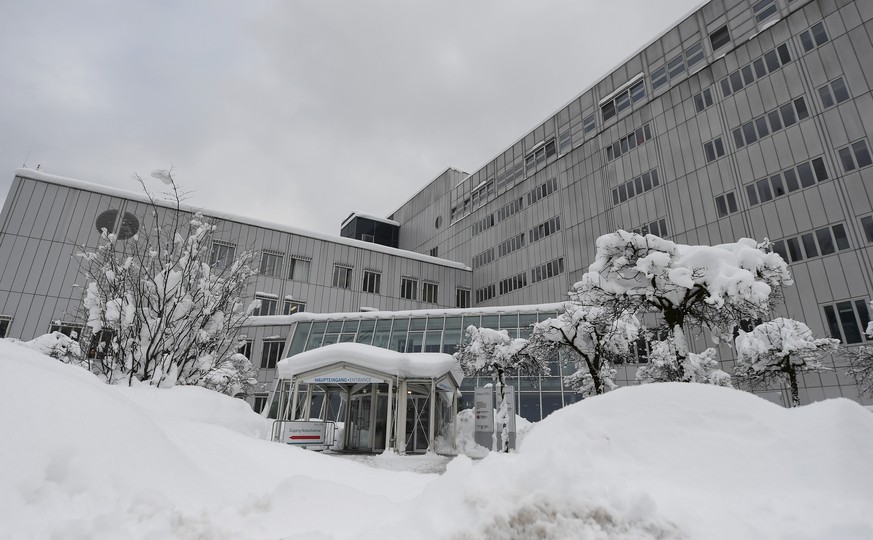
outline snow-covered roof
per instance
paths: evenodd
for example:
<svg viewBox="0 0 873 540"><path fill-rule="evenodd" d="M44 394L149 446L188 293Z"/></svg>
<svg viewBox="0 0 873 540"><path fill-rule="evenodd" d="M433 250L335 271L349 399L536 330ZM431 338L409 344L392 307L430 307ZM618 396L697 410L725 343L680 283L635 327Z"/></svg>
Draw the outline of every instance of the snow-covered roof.
<svg viewBox="0 0 873 540"><path fill-rule="evenodd" d="M274 319L273 324L289 324L293 322L299 322L344 319L376 319L436 316L469 316L537 312L556 312L563 309L563 303L547 303L545 304L467 308L437 308L417 310L387 311L350 312L340 313L320 313L306 312L285 316L257 317L264 319Z"/></svg>
<svg viewBox="0 0 873 540"><path fill-rule="evenodd" d="M399 227L400 223L396 221L389 219L385 218L357 212L353 212L342 222L341 227L343 227L353 219L356 217L361 218L367 219L378 222Z"/></svg>
<svg viewBox="0 0 873 540"><path fill-rule="evenodd" d="M378 244L305 230L278 223L185 205L181 209L188 212L202 212L208 217L255 226L324 241L415 260L463 270L472 270L462 263ZM72 188L150 204L148 197L144 194L70 178L53 175L27 168L19 168L13 173L17 176ZM157 200L156 204L169 208L174 208L169 202Z"/></svg>
<svg viewBox="0 0 873 540"><path fill-rule="evenodd" d="M463 379L463 374L458 361L448 354L442 353L401 353L378 347L354 343L338 343L307 351L282 360L277 365L277 377L282 378L290 378L295 375L339 363L348 363L389 375L407 378L438 378L451 373L458 385Z"/></svg>

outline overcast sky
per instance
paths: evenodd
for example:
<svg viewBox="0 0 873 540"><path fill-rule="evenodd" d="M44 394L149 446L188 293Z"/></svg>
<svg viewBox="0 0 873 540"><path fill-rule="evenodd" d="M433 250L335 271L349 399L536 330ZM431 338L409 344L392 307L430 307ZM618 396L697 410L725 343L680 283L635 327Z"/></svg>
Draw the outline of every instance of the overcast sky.
<svg viewBox="0 0 873 540"><path fill-rule="evenodd" d="M15 170L23 164L53 174L134 190L133 173L147 176L153 169L175 167L178 182L192 192L189 203L335 235L350 211L387 216L449 165L472 173L697 5L701 0L550 0L332 1L203 0L195 1L29 0L0 2L0 188L0 199L5 198Z"/></svg>

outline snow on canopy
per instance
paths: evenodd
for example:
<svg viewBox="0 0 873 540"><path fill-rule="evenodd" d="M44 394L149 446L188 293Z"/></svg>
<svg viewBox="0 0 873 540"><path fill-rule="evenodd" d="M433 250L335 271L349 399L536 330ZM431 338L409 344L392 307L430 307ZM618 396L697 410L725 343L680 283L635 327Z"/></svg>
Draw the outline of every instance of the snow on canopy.
<svg viewBox="0 0 873 540"><path fill-rule="evenodd" d="M338 343L304 352L279 361L277 365L277 377L282 378L290 378L297 374L338 363L344 362L391 375L408 378L438 378L450 372L459 385L464 377L459 363L451 355L442 353L401 353L378 347L355 343Z"/></svg>
<svg viewBox="0 0 873 540"><path fill-rule="evenodd" d="M754 239L743 238L734 243L711 246L678 244L652 235L640 235L621 230L598 237L596 243L596 258L577 286L594 286L614 294L647 295L654 280L659 293L663 290L674 304L678 304L689 289L701 286L708 292L705 302L719 308L727 301L732 303L746 301L756 305L765 305L774 287L792 282L786 264L778 254L765 252Z"/></svg>

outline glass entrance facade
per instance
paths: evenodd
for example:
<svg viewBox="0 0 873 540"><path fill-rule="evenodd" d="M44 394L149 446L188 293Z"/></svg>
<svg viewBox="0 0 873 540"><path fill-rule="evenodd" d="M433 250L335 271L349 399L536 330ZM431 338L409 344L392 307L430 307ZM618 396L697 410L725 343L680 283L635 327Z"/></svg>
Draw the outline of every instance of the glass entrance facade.
<svg viewBox="0 0 873 540"><path fill-rule="evenodd" d="M532 324L557 315L560 304L500 308L499 313L494 309L457 309L390 312L372 312L321 314L305 313L295 315L286 348L286 357L334 343L351 342L365 344L405 353L432 352L454 353L460 345L466 328L471 325L507 331L510 336L526 338L530 335ZM563 377L576 371L572 365L563 365L556 360L550 363L551 376L537 378L513 377L508 383L516 387L517 410L519 415L531 421L538 421L557 409L578 401L574 390L564 388L562 384ZM494 382L489 378L466 378L461 385L462 397L459 401L461 408L473 408L473 388Z"/></svg>

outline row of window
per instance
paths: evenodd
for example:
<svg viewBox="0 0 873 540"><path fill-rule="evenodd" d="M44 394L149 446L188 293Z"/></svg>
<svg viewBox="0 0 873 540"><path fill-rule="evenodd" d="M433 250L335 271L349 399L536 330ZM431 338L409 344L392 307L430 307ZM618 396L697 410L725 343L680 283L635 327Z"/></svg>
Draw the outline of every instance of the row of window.
<svg viewBox="0 0 873 540"><path fill-rule="evenodd" d="M564 272L564 263L563 258L558 258L531 269L531 282L536 283L556 276Z"/></svg>
<svg viewBox="0 0 873 540"><path fill-rule="evenodd" d="M809 116L808 108L803 97L798 98L746 123L732 131L736 148L739 149L746 145L751 144L771 134L788 127Z"/></svg>
<svg viewBox="0 0 873 540"><path fill-rule="evenodd" d="M476 269L490 263L494 260L494 248L490 248L474 256L472 260L472 268Z"/></svg>
<svg viewBox="0 0 873 540"><path fill-rule="evenodd" d="M528 282L527 272L522 272L518 274L511 276L499 281L497 289L494 284L492 284L476 290L476 294L477 302L482 302L490 299L497 295L501 295L506 294L527 286ZM558 258L544 264L536 266L530 270L530 283L536 283L546 280L561 274L564 272L564 262L563 258Z"/></svg>
<svg viewBox="0 0 873 540"><path fill-rule="evenodd" d="M665 239L668 235L666 220L667 219L663 218L643 225L630 231L636 234L643 235L651 234Z"/></svg>
<svg viewBox="0 0 873 540"><path fill-rule="evenodd" d="M615 159L652 139L652 133L650 124L646 124L639 128L610 145L606 147L606 151L607 161L611 161Z"/></svg>
<svg viewBox="0 0 873 540"><path fill-rule="evenodd" d="M734 93L751 84L757 79L761 78L778 70L792 61L790 52L787 43L783 43L735 71L720 81L723 96L727 97Z"/></svg>
<svg viewBox="0 0 873 540"><path fill-rule="evenodd" d="M503 192L504 188L508 189L514 185L516 181L524 178L524 163L520 158L513 166L512 164L508 165L505 171L497 176L497 192Z"/></svg>
<svg viewBox="0 0 873 540"><path fill-rule="evenodd" d="M498 256L502 257L522 248L525 244L525 233L522 233L498 244Z"/></svg>
<svg viewBox="0 0 873 540"><path fill-rule="evenodd" d="M401 276L401 288L400 297L404 299L413 300L417 300L418 282L417 278ZM423 281L421 285L421 301L427 303L437 303L438 297L438 283L427 281Z"/></svg>
<svg viewBox="0 0 873 540"><path fill-rule="evenodd" d="M561 229L560 220L560 216L555 216L547 221L534 227L529 230L529 243L532 243L555 233Z"/></svg>
<svg viewBox="0 0 873 540"><path fill-rule="evenodd" d="M494 214L490 214L482 219L474 223L471 227L472 236L475 236L488 229L492 227L495 223Z"/></svg>
<svg viewBox="0 0 873 540"><path fill-rule="evenodd" d="M562 155L570 151L573 147L573 132L575 131L569 124L562 127L559 133L559 153ZM581 119L581 127L582 135L587 134L594 130L596 127L596 116L593 112Z"/></svg>
<svg viewBox="0 0 873 540"><path fill-rule="evenodd" d="M533 175L536 171L546 163L547 159L555 155L556 153L556 143L554 137L544 143L540 146L534 148L525 158L525 165L526 175L529 177Z"/></svg>
<svg viewBox="0 0 873 540"><path fill-rule="evenodd" d="M521 273L504 279L499 282L499 293L497 294L503 295L526 286L527 286L527 276L526 272L521 272Z"/></svg>
<svg viewBox="0 0 873 540"><path fill-rule="evenodd" d="M557 191L558 187L557 178L552 178L532 190L527 195L527 202L529 206Z"/></svg>
<svg viewBox="0 0 873 540"><path fill-rule="evenodd" d="M260 304L252 313L252 316L266 316L277 315L278 305L278 297L274 295L263 293L256 293L255 300L259 300ZM283 303L282 315L290 315L296 313L305 311L306 302L286 298Z"/></svg>
<svg viewBox="0 0 873 540"><path fill-rule="evenodd" d="M615 206L627 200L651 190L660 185L657 169L652 169L612 190L613 202Z"/></svg>
<svg viewBox="0 0 873 540"><path fill-rule="evenodd" d="M618 92L606 102L601 104L601 113L604 123L608 120L629 107L633 103L637 102L646 96L645 80L641 78L640 80L630 84L624 89Z"/></svg>
<svg viewBox="0 0 873 540"><path fill-rule="evenodd" d="M664 66L651 72L652 86L653 91L682 75L686 69L690 72L692 67L700 62L704 59L704 51L702 42L698 42L669 60Z"/></svg>
<svg viewBox="0 0 873 540"><path fill-rule="evenodd" d="M764 21L771 16L778 12L778 8L776 5L775 0L760 0L751 6L757 22L759 23Z"/></svg>
<svg viewBox="0 0 873 540"><path fill-rule="evenodd" d="M284 257L284 253L266 250L263 250L261 256L259 270L260 275L268 277L282 277L282 273ZM309 257L292 256L289 261L286 277L290 280L306 282L309 281L311 261ZM232 257L235 248L226 244L219 245L217 251L215 242L213 245L213 255L220 257ZM225 264L233 259L221 259Z"/></svg>
<svg viewBox="0 0 873 540"><path fill-rule="evenodd" d="M795 191L815 185L816 181L820 182L828 179L828 175L823 158L820 157L800 164L795 168L788 169L764 179L748 184L746 188L750 206L761 204Z"/></svg>
<svg viewBox="0 0 873 540"><path fill-rule="evenodd" d="M523 207L523 198L518 198L505 205L497 210L496 214L498 223L517 213L521 211Z"/></svg>
<svg viewBox="0 0 873 540"><path fill-rule="evenodd" d="M793 263L802 260L832 254L836 252L849 249L850 245L844 224L837 224L832 226L821 228L811 232L782 240L775 241L772 247L773 251L777 253L787 262Z"/></svg>
<svg viewBox="0 0 873 540"><path fill-rule="evenodd" d="M493 298L496 296L496 287L493 283L484 287L476 289L475 293L476 299L477 304L484 302Z"/></svg>

